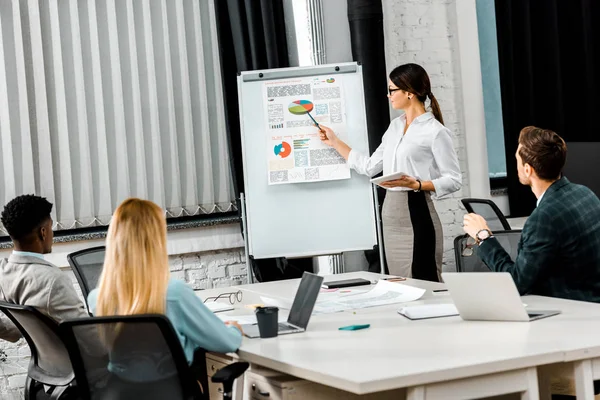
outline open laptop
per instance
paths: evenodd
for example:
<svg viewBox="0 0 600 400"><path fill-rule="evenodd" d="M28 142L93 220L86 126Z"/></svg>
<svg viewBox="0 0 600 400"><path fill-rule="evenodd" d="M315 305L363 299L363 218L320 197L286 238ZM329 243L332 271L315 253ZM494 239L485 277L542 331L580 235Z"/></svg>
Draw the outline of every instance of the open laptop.
<svg viewBox="0 0 600 400"><path fill-rule="evenodd" d="M287 322L278 324L278 335L302 332L306 330L320 290L323 281L323 277L308 272L304 272L299 286L292 304ZM242 326L245 335L250 338L255 338L260 337L258 325L256 324Z"/></svg>
<svg viewBox="0 0 600 400"><path fill-rule="evenodd" d="M503 272L450 273L446 271L442 276L456 307L462 319L467 320L512 321L531 321L559 314L558 310L526 310L512 277L509 273Z"/></svg>

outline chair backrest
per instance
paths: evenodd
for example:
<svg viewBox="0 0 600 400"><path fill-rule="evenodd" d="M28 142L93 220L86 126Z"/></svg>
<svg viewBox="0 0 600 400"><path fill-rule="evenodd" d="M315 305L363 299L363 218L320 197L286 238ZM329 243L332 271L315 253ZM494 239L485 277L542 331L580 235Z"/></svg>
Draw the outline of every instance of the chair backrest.
<svg viewBox="0 0 600 400"><path fill-rule="evenodd" d="M74 368L81 399L100 399L123 400L132 398L155 399L182 399L203 398L198 385L193 378L180 342L168 319L162 315L138 315L132 316L97 317L65 321L60 324L61 332L67 340L68 348ZM103 365L98 365L97 359L90 360L82 348L85 330L95 326L108 354L108 361Z"/></svg>
<svg viewBox="0 0 600 400"><path fill-rule="evenodd" d="M465 252L465 248L467 248L467 243L469 236L465 234L466 235L457 236L454 241L454 248L457 272L490 272L490 270L477 254L475 246L472 252ZM518 245L521 235L522 230L509 230L507 231L499 231L493 232L494 236L510 256L513 261L516 259L518 249Z"/></svg>
<svg viewBox="0 0 600 400"><path fill-rule="evenodd" d="M64 386L72 382L75 376L66 345L56 322L33 307L0 302L0 310L6 314L19 330L29 345L31 353L30 363L28 369L28 376L41 383L54 386Z"/></svg>
<svg viewBox="0 0 600 400"><path fill-rule="evenodd" d="M68 254L67 259L72 269L81 288L83 295L87 303L87 297L90 291L97 287L99 279L103 266L105 254L105 246L100 246L83 250Z"/></svg>
<svg viewBox="0 0 600 400"><path fill-rule="evenodd" d="M480 214L486 221L489 227L493 232L503 230L512 230L506 218L497 206L492 200L471 198L460 199L468 213Z"/></svg>

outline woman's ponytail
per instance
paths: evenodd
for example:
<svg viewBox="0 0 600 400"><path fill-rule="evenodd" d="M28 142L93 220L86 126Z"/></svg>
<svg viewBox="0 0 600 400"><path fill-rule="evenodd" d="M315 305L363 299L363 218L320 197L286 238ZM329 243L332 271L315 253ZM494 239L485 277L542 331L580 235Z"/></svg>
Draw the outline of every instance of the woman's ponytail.
<svg viewBox="0 0 600 400"><path fill-rule="evenodd" d="M442 124L444 124L444 123L441 111L439 104L434 96L430 91L428 95L428 96L430 100L432 112L435 118Z"/></svg>

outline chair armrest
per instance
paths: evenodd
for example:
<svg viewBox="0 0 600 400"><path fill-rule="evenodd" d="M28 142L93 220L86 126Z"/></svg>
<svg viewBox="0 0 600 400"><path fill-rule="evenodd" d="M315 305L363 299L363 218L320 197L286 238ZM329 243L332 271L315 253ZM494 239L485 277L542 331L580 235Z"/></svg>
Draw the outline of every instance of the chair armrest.
<svg viewBox="0 0 600 400"><path fill-rule="evenodd" d="M249 363L245 362L237 362L230 364L217 371L212 377L212 382L217 383L221 383L232 382L243 374L249 367Z"/></svg>

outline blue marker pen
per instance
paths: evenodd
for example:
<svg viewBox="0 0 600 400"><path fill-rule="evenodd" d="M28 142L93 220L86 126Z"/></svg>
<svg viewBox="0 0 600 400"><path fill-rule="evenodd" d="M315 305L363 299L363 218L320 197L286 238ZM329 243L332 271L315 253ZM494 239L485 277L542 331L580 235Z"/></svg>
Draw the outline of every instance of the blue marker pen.
<svg viewBox="0 0 600 400"><path fill-rule="evenodd" d="M370 324L365 324L361 325L353 325L341 327L338 329L341 330L351 331L365 329L370 327Z"/></svg>

